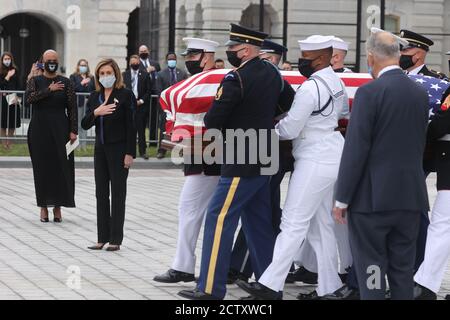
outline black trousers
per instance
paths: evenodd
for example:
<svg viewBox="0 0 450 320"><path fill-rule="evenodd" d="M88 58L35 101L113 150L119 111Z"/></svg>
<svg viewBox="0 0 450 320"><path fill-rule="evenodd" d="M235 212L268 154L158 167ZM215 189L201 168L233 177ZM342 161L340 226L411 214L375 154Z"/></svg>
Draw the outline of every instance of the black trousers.
<svg viewBox="0 0 450 320"><path fill-rule="evenodd" d="M230 269L236 272L239 272L247 277L251 277L253 273L253 269L249 257L249 253L247 243L244 232L241 228L234 244L232 253ZM280 168L276 175L272 176L270 182L271 201L272 211L272 223L276 236L281 232L280 227L282 214L282 210L280 207L281 197L280 186L287 172L291 171L287 167L280 164Z"/></svg>
<svg viewBox="0 0 450 320"><path fill-rule="evenodd" d="M145 155L147 149L146 134L146 129L149 119L149 106L141 106L136 113L136 122L138 138L139 152L141 156Z"/></svg>
<svg viewBox="0 0 450 320"><path fill-rule="evenodd" d="M361 300L385 300L386 285L385 276L388 277L392 300L413 300L414 283L413 279L417 240L421 213L412 211L393 211L389 212L377 212L367 213L349 212L348 216L350 243L354 262L353 267L358 279Z"/></svg>
<svg viewBox="0 0 450 320"><path fill-rule="evenodd" d="M98 243L109 243L112 245L121 245L123 240L124 234L125 207L127 190L127 181L129 170L124 168L124 162L126 151L126 147L125 143L120 143L116 144L104 144L106 145L97 144L95 151L95 175L96 187Z"/></svg>

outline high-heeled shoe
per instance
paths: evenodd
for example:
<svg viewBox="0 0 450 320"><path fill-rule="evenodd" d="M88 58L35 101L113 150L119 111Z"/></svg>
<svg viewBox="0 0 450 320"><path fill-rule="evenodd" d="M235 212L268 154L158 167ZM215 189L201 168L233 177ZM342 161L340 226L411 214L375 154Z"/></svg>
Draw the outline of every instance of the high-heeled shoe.
<svg viewBox="0 0 450 320"><path fill-rule="evenodd" d="M88 247L88 249L96 251L104 250L103 249L106 244L107 243L105 243L100 245L98 244L94 246Z"/></svg>
<svg viewBox="0 0 450 320"><path fill-rule="evenodd" d="M62 217L56 217L56 212L59 211L59 212L61 216L61 211L60 209L58 210L55 208L53 211L54 217L55 215L54 220L54 222L57 223L62 223Z"/></svg>
<svg viewBox="0 0 450 320"><path fill-rule="evenodd" d="M43 223L49 223L48 211L41 210L41 216L40 221ZM42 215L43 217L43 213L47 213L46 214L47 217L43 218Z"/></svg>
<svg viewBox="0 0 450 320"><path fill-rule="evenodd" d="M106 250L106 251L111 252L120 251L120 246L118 245L113 245L109 246Z"/></svg>

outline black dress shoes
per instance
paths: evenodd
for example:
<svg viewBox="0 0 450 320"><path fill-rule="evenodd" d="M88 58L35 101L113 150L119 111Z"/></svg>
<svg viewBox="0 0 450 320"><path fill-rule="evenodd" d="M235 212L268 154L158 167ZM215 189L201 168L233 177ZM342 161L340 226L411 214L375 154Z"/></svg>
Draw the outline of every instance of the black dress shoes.
<svg viewBox="0 0 450 320"><path fill-rule="evenodd" d="M178 293L178 295L186 299L193 300L222 300L210 294L207 294L201 291L197 288L196 288L192 290L183 290Z"/></svg>
<svg viewBox="0 0 450 320"><path fill-rule="evenodd" d="M320 299L322 300L360 300L360 297L359 290L351 288L346 285L344 285L344 286L335 291L334 293L325 295Z"/></svg>
<svg viewBox="0 0 450 320"><path fill-rule="evenodd" d="M320 300L320 297L318 295L316 290L315 290L310 293L306 294L302 293L299 293L297 296L297 300Z"/></svg>
<svg viewBox="0 0 450 320"><path fill-rule="evenodd" d="M414 300L437 300L437 294L427 288L416 283L414 289Z"/></svg>
<svg viewBox="0 0 450 320"><path fill-rule="evenodd" d="M308 271L304 266L300 267L294 271L289 273L286 280L286 283L289 283L302 282L306 284L314 285L318 283L318 275L319 274Z"/></svg>
<svg viewBox="0 0 450 320"><path fill-rule="evenodd" d="M244 280L242 281L248 282L249 278L242 273L239 272L234 270L230 269L227 280L227 285L235 284L237 280Z"/></svg>
<svg viewBox="0 0 450 320"><path fill-rule="evenodd" d="M241 280L237 280L236 283L240 288L248 293L255 298L259 300L282 300L282 292L279 292L272 290L265 286L257 282L249 283ZM245 299L249 300L249 298Z"/></svg>
<svg viewBox="0 0 450 320"><path fill-rule="evenodd" d="M155 276L153 280L157 282L166 283L193 282L196 280L194 274L191 274L178 271L171 269L165 273L161 275Z"/></svg>

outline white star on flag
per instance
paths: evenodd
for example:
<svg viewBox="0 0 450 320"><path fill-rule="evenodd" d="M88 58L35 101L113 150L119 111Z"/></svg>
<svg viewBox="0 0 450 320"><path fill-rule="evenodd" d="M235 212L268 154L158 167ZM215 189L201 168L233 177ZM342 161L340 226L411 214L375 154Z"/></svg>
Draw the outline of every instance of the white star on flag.
<svg viewBox="0 0 450 320"><path fill-rule="evenodd" d="M441 100L439 99L435 99L438 101L435 103L440 105L441 104Z"/></svg>
<svg viewBox="0 0 450 320"><path fill-rule="evenodd" d="M440 88L438 84L433 84L432 86L431 84L431 89L436 89L434 90L438 91L442 88L441 87Z"/></svg>
<svg viewBox="0 0 450 320"><path fill-rule="evenodd" d="M426 82L426 81L420 78L416 79L417 84L418 83L421 83L422 84Z"/></svg>

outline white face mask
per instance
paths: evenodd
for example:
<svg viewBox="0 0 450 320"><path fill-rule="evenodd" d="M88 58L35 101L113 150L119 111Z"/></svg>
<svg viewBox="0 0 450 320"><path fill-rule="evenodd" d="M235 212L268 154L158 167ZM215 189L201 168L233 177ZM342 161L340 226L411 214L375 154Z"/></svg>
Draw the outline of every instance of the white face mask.
<svg viewBox="0 0 450 320"><path fill-rule="evenodd" d="M109 75L111 76L105 76L100 78L99 81L102 85L104 88L109 89L113 87L116 81L116 77L113 75Z"/></svg>
<svg viewBox="0 0 450 320"><path fill-rule="evenodd" d="M8 59L4 60L3 61L4 66L9 67L11 66L12 61Z"/></svg>

